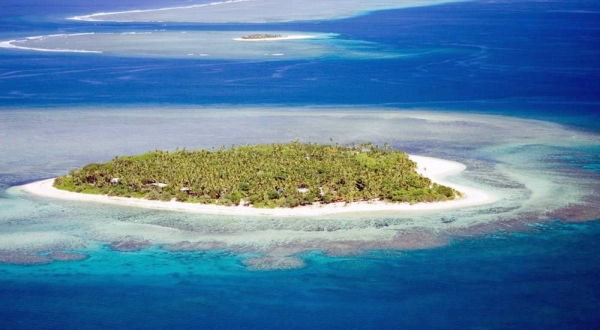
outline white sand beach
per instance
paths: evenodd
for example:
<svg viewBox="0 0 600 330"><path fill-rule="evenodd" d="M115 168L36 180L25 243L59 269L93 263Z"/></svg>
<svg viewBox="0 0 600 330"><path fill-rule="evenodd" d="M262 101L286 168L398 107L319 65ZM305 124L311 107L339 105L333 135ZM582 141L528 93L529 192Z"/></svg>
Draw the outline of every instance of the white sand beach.
<svg viewBox="0 0 600 330"><path fill-rule="evenodd" d="M379 201L346 203L334 203L323 205L315 205L292 208L285 208L267 209L244 206L232 206L234 207L212 205L185 203L173 201L169 202L121 197L112 197L105 195L95 195L70 192L57 189L53 187L54 179L43 180L17 187L19 191L43 197L75 201L92 202L163 210L189 212L211 214L273 216L287 217L292 216L316 216L341 213L374 212L384 211L391 212L425 212L443 210L482 205L496 201L497 197L485 191L445 181L446 177L460 173L467 168L464 164L452 161L429 157L411 155L410 159L417 163L417 171L437 183L449 186L461 192L464 196L455 200L440 202L411 204L405 203L388 203Z"/></svg>

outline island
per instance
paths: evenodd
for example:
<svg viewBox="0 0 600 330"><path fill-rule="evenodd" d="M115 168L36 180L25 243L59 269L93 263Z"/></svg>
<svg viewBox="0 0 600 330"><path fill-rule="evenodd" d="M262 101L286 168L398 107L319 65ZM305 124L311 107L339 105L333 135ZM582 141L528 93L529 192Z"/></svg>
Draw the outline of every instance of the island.
<svg viewBox="0 0 600 330"><path fill-rule="evenodd" d="M185 149L170 152L158 150L137 156L121 156L102 164L89 164L54 180L54 187L71 192L141 199L227 206L243 206L257 208L288 208L335 203L351 204L357 202L415 203L453 200L462 196L460 192L450 187L433 182L416 171L417 165L406 153L390 148L387 144L382 147L369 143L347 145L302 143L296 141L286 144L276 144L222 147L218 149L189 151Z"/></svg>
<svg viewBox="0 0 600 330"><path fill-rule="evenodd" d="M291 34L287 35L282 34L268 33L255 33L232 39L235 41L248 41L252 42L265 41L290 40L306 39L319 38L315 35Z"/></svg>
<svg viewBox="0 0 600 330"><path fill-rule="evenodd" d="M268 39L279 38L283 38L287 37L280 34L253 34L249 35L243 36L241 38L245 40L255 40Z"/></svg>

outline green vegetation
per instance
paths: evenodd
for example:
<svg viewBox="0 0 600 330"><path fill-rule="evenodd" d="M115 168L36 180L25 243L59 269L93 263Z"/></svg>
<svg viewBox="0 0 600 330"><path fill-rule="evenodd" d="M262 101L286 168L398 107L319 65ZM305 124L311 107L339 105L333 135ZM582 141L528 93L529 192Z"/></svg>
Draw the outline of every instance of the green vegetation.
<svg viewBox="0 0 600 330"><path fill-rule="evenodd" d="M285 37L279 34L254 34L250 35L247 35L242 37L242 39L267 39L280 38Z"/></svg>
<svg viewBox="0 0 600 330"><path fill-rule="evenodd" d="M54 185L60 189L77 192L170 201L174 199L183 202L226 205L252 204L256 208L293 207L315 203L350 202L376 199L395 202L430 202L454 199L459 193L448 187L436 184L415 172L416 164L408 158L407 154L387 147L380 148L369 143L358 145L327 145L294 142L286 144L223 147L217 150L179 150L172 152L156 151L136 156L122 156L104 164L89 164L80 169L72 170L69 175L57 178Z"/></svg>

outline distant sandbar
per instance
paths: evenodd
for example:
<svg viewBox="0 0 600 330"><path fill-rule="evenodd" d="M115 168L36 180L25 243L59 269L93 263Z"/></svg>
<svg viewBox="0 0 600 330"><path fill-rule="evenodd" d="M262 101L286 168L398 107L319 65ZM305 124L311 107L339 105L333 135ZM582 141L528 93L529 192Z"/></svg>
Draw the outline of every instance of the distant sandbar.
<svg viewBox="0 0 600 330"><path fill-rule="evenodd" d="M267 41L288 40L292 40L307 39L316 38L316 36L308 35L283 35L261 34L254 34L232 39L238 41L247 41L251 42L262 41Z"/></svg>

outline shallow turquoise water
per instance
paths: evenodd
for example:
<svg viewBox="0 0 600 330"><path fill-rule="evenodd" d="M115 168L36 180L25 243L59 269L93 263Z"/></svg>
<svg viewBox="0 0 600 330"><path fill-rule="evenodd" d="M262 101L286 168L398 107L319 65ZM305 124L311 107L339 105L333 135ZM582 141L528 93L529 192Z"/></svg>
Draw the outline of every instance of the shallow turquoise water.
<svg viewBox="0 0 600 330"><path fill-rule="evenodd" d="M600 321L595 307L599 304L597 275L600 270L598 263L590 263L599 253L600 226L596 222L585 224L555 224L536 228L531 234L500 234L458 241L445 248L410 252L374 252L366 255L339 258L327 257L315 252L307 255L307 266L301 269L272 272L253 272L245 269L236 255L225 253L172 253L156 251L121 253L98 249L84 262L23 267L1 266L3 297L1 325L10 328L78 328L101 329L110 327L143 329L182 328L294 328L344 328L353 327L371 329L484 327L489 328L540 327L552 329L586 328Z"/></svg>

